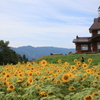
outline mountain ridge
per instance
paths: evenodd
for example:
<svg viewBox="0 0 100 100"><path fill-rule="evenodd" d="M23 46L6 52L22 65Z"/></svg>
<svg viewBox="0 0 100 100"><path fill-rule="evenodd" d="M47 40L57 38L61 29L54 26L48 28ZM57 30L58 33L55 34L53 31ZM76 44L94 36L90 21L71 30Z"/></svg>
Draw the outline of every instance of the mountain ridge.
<svg viewBox="0 0 100 100"><path fill-rule="evenodd" d="M57 53L64 54L68 54L70 52L75 53L75 49L73 48L68 49L70 48L63 48L50 46L36 47L34 47L29 45L27 46L14 47L10 47L13 51L14 49L14 51L22 56L25 54L26 56L29 60L36 59L43 56L48 55L50 55L52 53L53 54Z"/></svg>

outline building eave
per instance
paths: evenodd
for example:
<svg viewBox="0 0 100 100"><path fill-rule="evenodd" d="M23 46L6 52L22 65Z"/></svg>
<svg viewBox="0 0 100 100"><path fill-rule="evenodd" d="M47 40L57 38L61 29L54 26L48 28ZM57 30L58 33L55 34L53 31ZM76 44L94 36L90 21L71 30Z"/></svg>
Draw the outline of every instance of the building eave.
<svg viewBox="0 0 100 100"><path fill-rule="evenodd" d="M100 37L100 34L97 35L92 37L88 40L90 41L95 38L98 37Z"/></svg>
<svg viewBox="0 0 100 100"><path fill-rule="evenodd" d="M92 37L79 37L75 39L74 38L73 43L89 43L90 41L88 40Z"/></svg>

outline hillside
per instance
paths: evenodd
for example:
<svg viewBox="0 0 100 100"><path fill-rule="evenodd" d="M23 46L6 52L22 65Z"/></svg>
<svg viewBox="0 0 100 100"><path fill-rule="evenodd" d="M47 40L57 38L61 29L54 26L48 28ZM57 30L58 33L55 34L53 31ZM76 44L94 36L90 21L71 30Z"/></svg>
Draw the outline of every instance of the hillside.
<svg viewBox="0 0 100 100"><path fill-rule="evenodd" d="M71 54L67 55L53 55L43 56L35 60L35 62L38 62L44 59L45 60L50 63L58 63L58 60L61 60L63 62L61 63L68 62L71 64L75 64L74 61L74 59L78 59L76 60L81 61L81 59L82 55L85 59L85 63L88 63L88 59L91 58L93 63L93 65L98 65L99 62L100 64L100 60L99 57L100 59L100 54Z"/></svg>
<svg viewBox="0 0 100 100"><path fill-rule="evenodd" d="M17 48L11 47L12 51L13 49L14 51L22 56L24 53L29 60L36 59L43 56L50 55L51 53L55 54L56 53L60 53L64 55L69 53L70 52L75 53L75 49L62 48L54 47L39 47L25 46L21 46L23 47L19 47Z"/></svg>

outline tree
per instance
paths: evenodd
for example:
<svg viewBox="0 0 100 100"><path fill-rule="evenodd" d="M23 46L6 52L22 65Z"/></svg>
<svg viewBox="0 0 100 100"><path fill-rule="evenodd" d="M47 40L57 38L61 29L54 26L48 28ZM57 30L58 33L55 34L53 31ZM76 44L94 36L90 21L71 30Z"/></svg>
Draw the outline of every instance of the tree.
<svg viewBox="0 0 100 100"><path fill-rule="evenodd" d="M9 41L4 42L3 40L0 40L0 65L4 64L11 63L15 64L20 61L21 62L22 61L22 57L15 52L16 51L11 50L9 46L7 45L9 45Z"/></svg>
<svg viewBox="0 0 100 100"><path fill-rule="evenodd" d="M25 53L22 57L22 60L26 63L28 61L28 57L27 59Z"/></svg>

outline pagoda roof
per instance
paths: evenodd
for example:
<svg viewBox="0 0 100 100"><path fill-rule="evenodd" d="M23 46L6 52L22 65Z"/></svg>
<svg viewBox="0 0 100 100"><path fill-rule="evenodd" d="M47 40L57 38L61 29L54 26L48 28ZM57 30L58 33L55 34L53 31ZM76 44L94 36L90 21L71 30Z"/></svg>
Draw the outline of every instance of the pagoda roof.
<svg viewBox="0 0 100 100"><path fill-rule="evenodd" d="M78 37L72 41L74 42L72 43L86 43L91 42L88 40L92 37Z"/></svg>
<svg viewBox="0 0 100 100"><path fill-rule="evenodd" d="M91 33L92 30L100 30L100 17L96 18L94 18L94 22L89 29L90 33Z"/></svg>

